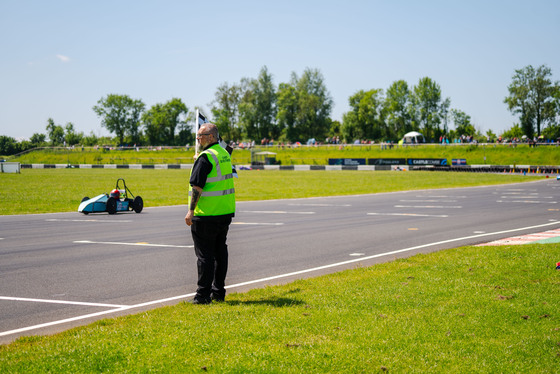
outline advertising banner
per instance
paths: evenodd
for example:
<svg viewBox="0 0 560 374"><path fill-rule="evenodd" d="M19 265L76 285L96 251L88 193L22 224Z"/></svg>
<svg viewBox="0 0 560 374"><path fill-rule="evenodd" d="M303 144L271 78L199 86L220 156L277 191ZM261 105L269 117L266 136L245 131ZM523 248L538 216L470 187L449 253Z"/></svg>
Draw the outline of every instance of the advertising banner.
<svg viewBox="0 0 560 374"><path fill-rule="evenodd" d="M366 165L366 159L364 158L330 158L328 159L329 165L355 166L362 165Z"/></svg>
<svg viewBox="0 0 560 374"><path fill-rule="evenodd" d="M452 165L455 166L467 165L466 159L452 159Z"/></svg>
<svg viewBox="0 0 560 374"><path fill-rule="evenodd" d="M407 159L407 164L411 166L426 166L430 165L435 166L447 166L447 159L446 159L425 158L427 159Z"/></svg>
<svg viewBox="0 0 560 374"><path fill-rule="evenodd" d="M405 158L372 158L368 159L368 165L406 165L407 163Z"/></svg>

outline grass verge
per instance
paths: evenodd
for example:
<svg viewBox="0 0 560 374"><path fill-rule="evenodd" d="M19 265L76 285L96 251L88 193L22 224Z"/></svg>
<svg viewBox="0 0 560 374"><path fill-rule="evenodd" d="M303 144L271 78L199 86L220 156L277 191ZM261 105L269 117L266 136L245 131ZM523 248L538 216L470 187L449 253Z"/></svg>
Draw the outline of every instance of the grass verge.
<svg viewBox="0 0 560 374"><path fill-rule="evenodd" d="M200 306L184 303L135 315L104 320L53 336L21 338L9 345L0 346L0 373L149 372L290 373L433 372L512 372L551 373L560 371L559 272L552 266L558 258L559 244L535 245L492 247L463 247L351 270L277 286L229 295L225 303Z"/></svg>
<svg viewBox="0 0 560 374"><path fill-rule="evenodd" d="M83 197L93 197L114 189L117 178L124 178L127 185L133 194L142 196L146 207L186 204L189 170L119 169L25 169L19 174L0 174L0 215L76 211ZM355 171L275 171L254 170L239 172L239 179L235 180L237 201L311 197L375 193L436 188L447 188L521 182L542 179L542 175L538 176L506 175L475 173L427 172Z"/></svg>
<svg viewBox="0 0 560 374"><path fill-rule="evenodd" d="M277 146L266 147L261 149L276 153L276 159L283 165L328 165L328 158L446 158L450 165L453 158L463 158L471 165L481 164L500 165L560 165L560 154L556 145L533 147L523 144L515 146L500 144L440 145L436 144L401 147L396 146L390 149L384 149L378 144L373 145L336 145L312 147L304 146L292 148ZM183 148L152 150L143 149L137 152L133 150L113 150L86 148L66 149L39 149L8 160L22 163L67 164L187 164L193 163L194 148L187 150ZM232 153L233 164L249 164L251 160L251 151L238 149Z"/></svg>

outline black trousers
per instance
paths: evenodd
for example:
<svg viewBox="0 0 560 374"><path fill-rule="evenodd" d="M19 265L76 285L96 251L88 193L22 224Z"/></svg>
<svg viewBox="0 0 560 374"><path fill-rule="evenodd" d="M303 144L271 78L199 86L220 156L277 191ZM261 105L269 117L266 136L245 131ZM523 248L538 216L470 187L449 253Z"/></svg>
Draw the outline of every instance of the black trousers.
<svg viewBox="0 0 560 374"><path fill-rule="evenodd" d="M191 229L197 260L198 278L196 298L208 298L212 293L216 297L221 298L225 298L225 281L228 265L228 250L226 242L231 218L223 222L203 221L193 221Z"/></svg>

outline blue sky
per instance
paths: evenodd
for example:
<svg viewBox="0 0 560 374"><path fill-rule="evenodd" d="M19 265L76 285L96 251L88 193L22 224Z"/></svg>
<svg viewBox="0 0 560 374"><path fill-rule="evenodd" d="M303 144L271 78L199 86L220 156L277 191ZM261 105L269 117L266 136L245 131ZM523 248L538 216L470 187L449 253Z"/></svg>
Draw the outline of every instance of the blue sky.
<svg viewBox="0 0 560 374"><path fill-rule="evenodd" d="M223 83L238 83L243 77L256 78L264 65L273 76L275 85L289 81L292 71L299 75L307 68L320 69L334 102L332 118L338 120L349 110L348 98L359 90L386 89L396 80L405 80L411 88L423 77L429 77L441 86L442 96L451 98L451 107L469 114L475 126L485 132L490 129L498 134L511 127L518 119L511 115L503 101L515 70L531 64L535 67L545 64L551 68L554 80L560 80L560 2L554 0L510 1L477 0L461 1L360 1L356 0L216 1L16 1L0 0L0 134L26 139L36 132L45 133L48 117L63 126L72 121L77 131L99 135L108 134L91 108L106 94L124 94L143 101L147 107L178 97L191 109L198 105L208 114L217 87Z"/></svg>

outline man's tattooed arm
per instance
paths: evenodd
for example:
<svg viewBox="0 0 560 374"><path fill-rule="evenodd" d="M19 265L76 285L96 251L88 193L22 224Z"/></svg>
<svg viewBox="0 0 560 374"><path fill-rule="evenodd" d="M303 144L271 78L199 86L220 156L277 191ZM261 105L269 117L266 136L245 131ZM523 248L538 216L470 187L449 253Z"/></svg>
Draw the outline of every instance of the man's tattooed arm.
<svg viewBox="0 0 560 374"><path fill-rule="evenodd" d="M200 197L202 191L198 189L195 187L193 187L192 192L190 207L190 210L195 210L196 207Z"/></svg>

